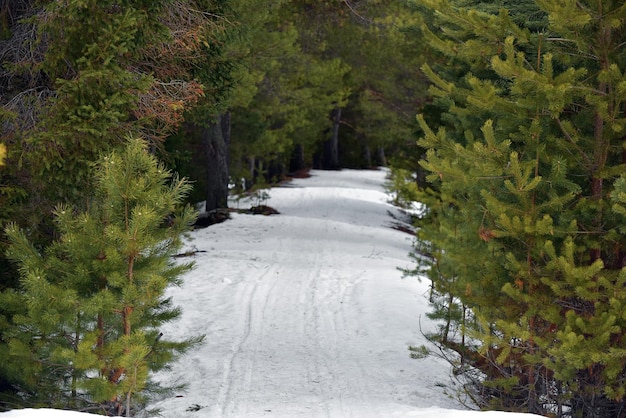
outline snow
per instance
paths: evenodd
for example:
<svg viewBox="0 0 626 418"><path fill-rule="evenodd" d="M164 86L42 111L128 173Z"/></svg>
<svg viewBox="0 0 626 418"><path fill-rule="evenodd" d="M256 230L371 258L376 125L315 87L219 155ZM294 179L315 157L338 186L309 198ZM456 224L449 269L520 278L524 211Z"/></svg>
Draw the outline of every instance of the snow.
<svg viewBox="0 0 626 418"><path fill-rule="evenodd" d="M435 356L415 361L409 357L408 346L430 345L421 333L436 329L426 317L428 282L403 277L399 268L411 267L409 258L413 237L391 227L403 214L389 203L383 187L386 170L344 170L340 171L312 171L309 179L298 179L270 191L267 204L281 213L273 216L234 214L232 220L193 232L185 250L195 250L196 268L184 277L184 285L169 292L183 313L179 320L162 328L167 339L206 335L204 342L179 359L170 371L157 374L154 379L169 384L188 384L187 389L153 402L149 409L158 409L164 418L195 417L332 417L511 418L532 415L468 411L456 400L459 389L450 377L450 365ZM48 410L17 410L1 414L0 418L79 418L86 414Z"/></svg>
<svg viewBox="0 0 626 418"><path fill-rule="evenodd" d="M381 415L379 417L400 418L408 417L431 418L529 418L537 415L515 413L508 413L491 411L481 412L456 410L437 408L424 408L402 413L392 413ZM23 410L14 410L0 414L4 418L78 418L95 417L91 414L68 411L48 409L25 409ZM178 417L212 417L201 412L188 412ZM349 415L327 415L330 417L351 416ZM268 412L266 416L274 416L274 414Z"/></svg>

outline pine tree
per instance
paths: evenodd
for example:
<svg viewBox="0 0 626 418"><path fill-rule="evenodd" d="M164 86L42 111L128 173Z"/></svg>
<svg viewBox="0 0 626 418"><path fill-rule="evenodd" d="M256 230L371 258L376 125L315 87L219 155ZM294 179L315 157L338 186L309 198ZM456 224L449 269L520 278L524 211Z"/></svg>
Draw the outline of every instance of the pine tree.
<svg viewBox="0 0 626 418"><path fill-rule="evenodd" d="M164 296L165 288L180 283L180 276L193 265L175 263L172 257L180 247L182 235L195 218L194 212L181 206L190 188L190 184L172 174L150 154L144 141L133 139L123 151L109 154L95 164L92 184L94 192L87 208L83 210L61 205L55 210L55 221L60 237L42 252L38 251L18 228L11 226L6 231L10 239L9 256L20 265L20 290L4 292L3 300L14 305L23 303L22 311L13 317L14 328L4 334L8 344L1 356L8 360L2 366L15 376L19 376L22 390L35 404L80 409L94 403L117 414L125 409L127 417L147 385L149 372L167 366L175 352L184 350L194 341L172 342L162 338L158 326L178 316L178 312Z"/></svg>
<svg viewBox="0 0 626 418"><path fill-rule="evenodd" d="M6 164L0 173L0 231L9 221L21 225L38 248L55 239L51 211L60 202L84 208L90 167L99 154L123 146L127 134L145 137L152 145L152 150L158 153L160 141L179 124L184 110L191 106L202 93L200 85L189 77L189 55L194 56L203 40L210 37L210 25L204 25L206 14L196 8L192 0L171 2L135 0L121 1L69 0L64 2L20 0L1 3L0 10L0 56L3 63L0 73L0 142L7 144ZM6 240L2 235L0 244L0 290L17 286L18 280L14 265L5 258ZM11 304L0 304L0 345L5 343L4 333L16 311ZM0 370L0 392L10 385L11 376L3 376Z"/></svg>
<svg viewBox="0 0 626 418"><path fill-rule="evenodd" d="M9 37L0 41L0 53L4 64L0 79L1 95L2 141L10 145L7 157L11 164L3 174L2 182L20 189L24 195L6 204L22 204L20 224L34 226L48 219L52 208L60 201L71 203L80 201L88 167L99 155L123 144L125 136L132 133L150 140L156 149L164 136L180 122L182 111L193 104L202 91L198 83L191 80L183 65L188 54L194 54L199 43L197 11L186 1L177 2L133 0L117 1L47 1L37 2L20 0L7 5L2 11L10 16ZM42 240L50 239L44 231Z"/></svg>
<svg viewBox="0 0 626 418"><path fill-rule="evenodd" d="M442 111L439 121L418 118L424 134L419 144L429 151L421 165L430 172L428 179L432 188L428 221L421 233L433 246L435 257L430 269L435 291L471 309L474 327L467 330L480 347L459 350L466 360L483 371L486 379L478 384L477 400L504 408L564 416L621 416L626 374L623 334L624 275L622 262L625 242L620 232L623 222L612 186L624 168L623 150L625 57L622 46L626 9L620 1L535 1L536 16L547 15L549 26L533 25L533 30L517 25L506 8L495 13L458 8L452 1L420 1L432 11L444 29L440 34L424 26L424 37L449 61L449 71L434 71L426 65L423 69L433 83L431 91Z"/></svg>
<svg viewBox="0 0 626 418"><path fill-rule="evenodd" d="M333 126L328 117L336 103L344 100L345 92L336 87L349 69L340 59L323 60L303 48L300 17L294 13L294 6L288 2L281 4L272 2L276 9L265 19L265 23L260 32L264 35L258 38L252 34L250 47L258 57L250 62L251 70L261 77L249 102L233 108L233 135L238 139L232 143L231 161L234 167L240 167L236 177L245 177L248 185L279 180L289 170L291 157L297 152L300 162L292 168L299 170L312 165L312 156L320 140Z"/></svg>

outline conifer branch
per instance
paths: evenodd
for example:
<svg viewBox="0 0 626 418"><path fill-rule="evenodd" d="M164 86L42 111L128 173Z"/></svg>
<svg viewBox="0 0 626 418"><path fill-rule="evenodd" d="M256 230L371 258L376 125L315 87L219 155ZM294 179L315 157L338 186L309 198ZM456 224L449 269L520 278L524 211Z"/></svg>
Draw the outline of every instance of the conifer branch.
<svg viewBox="0 0 626 418"><path fill-rule="evenodd" d="M356 11L355 7L351 4L349 0L343 0L343 1L352 13L354 15L362 21L367 24L372 24L373 22L369 19L366 18Z"/></svg>
<svg viewBox="0 0 626 418"><path fill-rule="evenodd" d="M569 143L573 145L585 162L588 167L594 166L591 160L583 150L578 146L562 123L558 116L554 118L557 123L561 131L565 136Z"/></svg>

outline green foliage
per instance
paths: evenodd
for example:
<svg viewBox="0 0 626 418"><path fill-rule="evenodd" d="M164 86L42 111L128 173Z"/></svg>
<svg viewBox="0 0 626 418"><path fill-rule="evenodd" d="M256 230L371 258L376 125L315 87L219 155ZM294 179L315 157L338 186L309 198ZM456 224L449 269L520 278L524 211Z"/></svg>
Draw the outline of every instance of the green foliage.
<svg viewBox="0 0 626 418"><path fill-rule="evenodd" d="M46 112L37 129L27 140L33 151L25 156L33 174L40 178L45 178L55 186L46 191L54 199L74 199L84 187L83 180L87 177L88 165L97 158L100 152L123 143L125 135L131 131L138 132L142 124L130 119L137 107L139 94L146 92L153 81L150 75L134 72L129 65L143 51L149 38L164 37L165 31L158 18L162 2L112 1L72 1L62 3L52 1L46 5L45 20L40 21L38 27L48 40L44 60L39 66L54 83L56 94L47 105ZM30 162L29 155L37 156Z"/></svg>
<svg viewBox="0 0 626 418"><path fill-rule="evenodd" d="M426 346L422 345L420 346L410 346L409 349L411 352L410 354L411 358L416 359L422 359L426 358L430 355L430 351L429 350Z"/></svg>
<svg viewBox="0 0 626 418"><path fill-rule="evenodd" d="M2 171L2 204L13 221L29 228L29 235L39 243L47 243L51 238L51 210L59 202L82 205L91 163L101 154L122 145L127 134L147 131L154 123L154 117L138 107L149 107L156 81L149 66L151 47L168 42L169 30L163 23L164 2L144 1L97 1L71 0L63 2L50 1L17 3L12 13L18 13L12 23L16 37L2 44L4 57L9 60L2 74L2 141L9 146L8 164Z"/></svg>
<svg viewBox="0 0 626 418"><path fill-rule="evenodd" d="M470 10L459 7L461 3L443 0L423 0L418 3L431 10L435 19L422 27L422 33L446 64L421 67L432 83L433 104L441 113L435 117L417 117L423 134L418 144L428 151L420 164L428 173L429 188L421 191L429 210L418 235L432 246L429 276L433 282L435 314L453 313L471 309L471 320L461 328L483 345L469 361L485 373L485 380L476 386L476 398L486 406L563 416L613 416L621 405L626 364L622 358L624 320L621 311L624 300L623 254L626 243L622 237L623 213L621 197L623 162L624 96L617 93L624 81L625 55L618 45L625 32L623 5L603 0L600 13L595 2L522 2L512 10L495 10L482 2ZM545 24L524 26L520 11L535 17ZM443 327L443 342L452 327Z"/></svg>
<svg viewBox="0 0 626 418"><path fill-rule="evenodd" d="M407 208L411 206L413 202L419 201L420 191L414 175L409 170L400 168L392 168L390 176L390 183L388 187L389 191L393 194L393 204L398 207Z"/></svg>
<svg viewBox="0 0 626 418"><path fill-rule="evenodd" d="M149 371L160 368L172 360L173 352L185 349L192 341L173 343L160 340L159 325L177 316L177 312L164 297L165 288L179 282L180 275L191 268L191 264L176 264L171 257L180 248L182 235L196 217L192 210L181 206L190 188L189 183L176 177L147 152L145 142L132 139L123 152L107 154L93 168L92 184L94 192L87 211L80 211L68 206L59 206L55 212L55 221L60 237L40 253L19 228L10 225L6 232L11 244L7 255L19 264L20 290L6 292L1 297L15 305L20 301L25 308L16 310L12 318L13 326L3 334L8 343L5 349L7 372L18 377L25 393L32 396L31 403L61 407L79 407L95 402L118 408L145 389Z"/></svg>
<svg viewBox="0 0 626 418"><path fill-rule="evenodd" d="M199 85L191 81L185 67L188 56L194 54L198 43L213 27L199 27L198 10L191 11L195 1L176 2L135 0L110 1L72 0L60 1L6 1L2 9L11 37L0 44L0 54L4 59L0 83L0 117L2 121L1 142L7 144L8 154L0 179L1 230L10 222L20 225L37 250L48 246L58 233L53 221L53 209L60 203L85 211L91 206L91 165L102 154L122 147L128 134L148 138L154 153L164 132L171 132L178 121L178 116L201 92ZM0 304L0 350L8 349L5 333L24 310L12 299ZM0 290L19 287L16 266L4 257L0 257ZM21 375L17 369L0 374L2 390L13 385L13 377ZM7 238L2 234L0 253L5 254Z"/></svg>
<svg viewBox="0 0 626 418"><path fill-rule="evenodd" d="M324 59L311 53L303 43L303 23L295 13L291 2L272 2L271 13L261 14L263 25L253 26L256 31L249 34L249 43L252 53L245 69L247 73L259 75L254 91L249 90L248 103L239 102L233 109L233 138L237 139L231 146L231 164L233 177L245 177L250 185L258 181L275 181L287 172L290 158L296 145L305 150L308 166L312 163L312 153L325 132L332 127L328 116L336 103L344 101L346 93L341 81L349 69L341 60L336 58Z"/></svg>

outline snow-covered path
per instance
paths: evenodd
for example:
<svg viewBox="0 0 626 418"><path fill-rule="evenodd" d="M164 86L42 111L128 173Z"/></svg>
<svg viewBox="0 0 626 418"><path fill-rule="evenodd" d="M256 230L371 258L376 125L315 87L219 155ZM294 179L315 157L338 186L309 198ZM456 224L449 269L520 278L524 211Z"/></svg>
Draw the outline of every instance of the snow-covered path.
<svg viewBox="0 0 626 418"><path fill-rule="evenodd" d="M188 247L203 251L195 255L196 269L185 277L184 287L171 291L175 304L184 309L182 318L164 330L166 336L173 339L202 334L207 335L204 343L182 358L173 371L157 376L164 381L189 384L188 390L154 404L167 417L197 416L206 417L362 417L403 416L419 407L460 407L449 395L455 392L448 376L448 365L433 358L414 360L409 358L408 346L424 344L419 328L420 316L423 328L428 326L425 322L427 284L413 278L403 279L398 267L407 267L412 237L391 227L396 209L389 204L383 189L385 171L344 171L337 172L314 171L310 179L296 180L284 187L271 189L268 204L282 213L275 216L234 215L233 220L194 232Z"/></svg>
<svg viewBox="0 0 626 418"><path fill-rule="evenodd" d="M425 333L435 326L425 318L427 282L419 283L415 278L403 279L398 267L407 267L412 236L390 228L398 211L388 203L383 188L385 171L343 171L327 172L313 171L310 179L296 180L284 187L272 189L268 204L282 212L276 216L235 215L233 220L193 232L187 249L200 251L195 255L196 269L185 276L183 287L170 290L175 304L181 307L183 314L177 321L162 329L167 339L182 339L205 334L205 341L156 378L169 384L188 384L188 389L150 404L166 418L220 418L224 417L335 418L413 417L426 418L528 418L536 415L463 411L454 398L456 390L449 377L449 364L432 357L417 361L409 358L408 346L427 344L420 332L420 324ZM25 409L0 413L1 418L88 418L91 414L47 409Z"/></svg>

